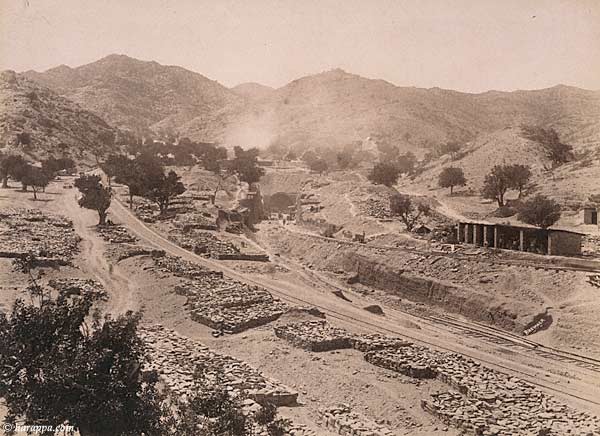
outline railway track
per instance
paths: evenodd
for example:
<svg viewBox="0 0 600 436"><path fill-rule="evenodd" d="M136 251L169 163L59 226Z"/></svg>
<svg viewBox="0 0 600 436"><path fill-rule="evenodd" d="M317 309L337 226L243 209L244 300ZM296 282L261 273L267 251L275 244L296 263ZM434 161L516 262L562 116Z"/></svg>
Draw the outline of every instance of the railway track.
<svg viewBox="0 0 600 436"><path fill-rule="evenodd" d="M296 305L303 305L315 307L325 313L328 317L362 329L383 334L391 334L408 339L416 343L449 352L458 353L505 372L517 375L534 385L553 392L570 397L591 405L600 406L600 401L596 398L587 398L571 391L561 388L549 383L544 383L538 380L535 374L514 367L510 367L499 362L495 362L478 355L449 347L408 334L405 330L380 325L333 309L299 297L276 287L239 273L217 261L201 257L176 245L137 219L119 200L117 204L122 216L134 226L129 229L143 240L172 254L189 259L208 267L222 272L232 278L264 288L283 301ZM600 366L595 366L598 362L587 362L589 358L573 354L570 358L579 361L585 361L591 365L584 368L600 373ZM541 350L546 353L545 358L557 360L566 358L564 353L559 355L550 349ZM445 326L452 325L456 328L468 328L457 321L444 319ZM478 334L484 337L483 332L470 327L471 334ZM439 320L416 317L420 320L423 319L434 324ZM534 350L533 346L524 350ZM493 339L500 340L498 336ZM143 229L142 233L139 228Z"/></svg>

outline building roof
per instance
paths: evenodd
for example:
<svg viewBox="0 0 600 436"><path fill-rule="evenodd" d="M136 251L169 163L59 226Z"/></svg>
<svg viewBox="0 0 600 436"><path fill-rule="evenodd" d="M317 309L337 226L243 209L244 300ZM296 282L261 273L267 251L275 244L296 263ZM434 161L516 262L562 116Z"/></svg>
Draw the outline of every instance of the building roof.
<svg viewBox="0 0 600 436"><path fill-rule="evenodd" d="M551 232L557 232L570 233L585 236L585 233L578 232L566 229L560 228L552 227L545 229L540 228L532 225L526 224L498 223L482 221L460 221L461 224L478 224L483 225L504 227L508 227L520 230L545 230Z"/></svg>

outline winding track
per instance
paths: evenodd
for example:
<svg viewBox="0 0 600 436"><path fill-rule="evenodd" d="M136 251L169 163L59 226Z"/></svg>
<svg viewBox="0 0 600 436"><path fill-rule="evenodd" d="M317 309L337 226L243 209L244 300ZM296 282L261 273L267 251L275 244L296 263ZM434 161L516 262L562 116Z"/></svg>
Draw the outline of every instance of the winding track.
<svg viewBox="0 0 600 436"><path fill-rule="evenodd" d="M176 245L148 227L134 216L129 209L117 200L111 209L112 215L128 226L129 230L148 243L164 250L169 253L222 272L231 278L261 286L284 301L294 304L310 305L318 308L330 317L343 323L366 331L397 335L436 349L460 353L506 373L515 375L543 389L563 397L595 413L600 413L600 402L597 395L590 394L589 382L594 381L599 382L597 362L585 362L593 364L581 368L572 366L573 362L563 360L564 353L548 349L544 350L545 355L528 355L535 347L523 348L524 353L519 353L522 361L518 361L512 356L499 356L481 350L482 338L472 337L476 345L463 345L464 336L459 336L450 341L446 338L438 338L430 332L408 331L400 326L399 320L406 319L407 314L394 310L388 310L385 319L367 313L355 305L338 301L331 297L330 293L317 290L314 283L307 289L306 284L297 283L293 284L263 277L258 279L239 273L220 262L199 256ZM455 329L457 324L463 329L469 329L471 333L476 333L476 329L469 324L453 320ZM575 371L581 380L575 380L562 374L566 367L571 373ZM431 318L427 321L434 325L439 324L448 325L451 321ZM573 355L573 361L586 360L585 356ZM542 358L544 368L539 367ZM330 290L332 283L326 283ZM521 348L524 342L519 338ZM545 370L546 366L555 371ZM422 322L423 318L415 318Z"/></svg>

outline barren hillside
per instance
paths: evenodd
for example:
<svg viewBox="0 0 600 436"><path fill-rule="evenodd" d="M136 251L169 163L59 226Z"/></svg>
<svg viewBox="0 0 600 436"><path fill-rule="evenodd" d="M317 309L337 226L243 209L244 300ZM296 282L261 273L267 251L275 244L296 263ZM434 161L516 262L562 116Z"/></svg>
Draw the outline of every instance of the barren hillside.
<svg viewBox="0 0 600 436"><path fill-rule="evenodd" d="M115 131L104 120L48 89L12 71L3 71L0 76L0 147L8 147L33 156L39 156L51 153L66 153L78 158L83 158L85 153L97 148L111 148Z"/></svg>
<svg viewBox="0 0 600 436"><path fill-rule="evenodd" d="M27 71L27 76L46 85L103 117L114 126L145 132L149 130L172 130L199 140L221 140L231 145L265 146L276 140L288 146L335 146L369 137L419 153L449 139L465 142L475 139L478 135L521 124L530 124L556 128L566 141L591 148L600 142L600 93L561 85L544 90L470 94L436 88L428 89L397 86L386 81L369 79L338 69L300 78L276 90L256 83L247 83L229 89L199 74L174 66L164 66L154 62L144 62L120 55L111 55L96 62L75 68L61 66L42 73Z"/></svg>

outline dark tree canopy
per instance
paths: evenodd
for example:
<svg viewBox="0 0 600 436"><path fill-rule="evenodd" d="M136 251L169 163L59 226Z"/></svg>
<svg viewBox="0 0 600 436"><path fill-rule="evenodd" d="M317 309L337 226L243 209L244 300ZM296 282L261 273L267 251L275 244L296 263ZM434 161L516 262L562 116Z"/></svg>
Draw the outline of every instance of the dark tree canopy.
<svg viewBox="0 0 600 436"><path fill-rule="evenodd" d="M49 183L51 179L51 176L41 168L30 165L27 165L24 172L20 178L21 183L25 186L31 186L33 192L34 200L37 200L37 191L46 187Z"/></svg>
<svg viewBox="0 0 600 436"><path fill-rule="evenodd" d="M102 185L100 177L95 175L83 175L74 181L74 185L78 188L82 195L78 202L81 207L88 209L97 211L99 218L99 225L104 225L106 222L107 212L110 206L112 196L111 189Z"/></svg>
<svg viewBox="0 0 600 436"><path fill-rule="evenodd" d="M347 150L343 150L337 154L336 158L337 164L340 169L346 169L352 167L354 163L353 156L354 158L353 151L345 149Z"/></svg>
<svg viewBox="0 0 600 436"><path fill-rule="evenodd" d="M440 156L446 155L450 155L452 160L457 160L460 152L462 148L461 144L455 141L449 141L445 143L438 146L437 150L437 154Z"/></svg>
<svg viewBox="0 0 600 436"><path fill-rule="evenodd" d="M8 412L4 422L55 426L65 423L72 424L82 436L126 436L135 434L162 435L160 397L156 387L156 376L141 377L138 370L142 361L143 346L136 332L140 315L129 312L116 318L94 316L91 326L86 320L90 318L94 298L88 295L69 297L61 295L53 299L47 292L47 298L40 298L36 304L27 304L22 300L17 300L9 314L0 314L0 396L4 398ZM44 292L38 285L29 287L36 290Z"/></svg>
<svg viewBox="0 0 600 436"><path fill-rule="evenodd" d="M8 188L8 177L15 177L15 174L22 174L22 170L26 167L27 163L22 156L18 155L4 155L0 157L0 176L2 179L2 188Z"/></svg>
<svg viewBox="0 0 600 436"><path fill-rule="evenodd" d="M184 193L186 190L177 173L171 170L167 175L162 174L158 177L151 178L146 180L142 195L146 198L156 203L159 207L160 213L163 214L167 211L171 201L174 197Z"/></svg>
<svg viewBox="0 0 600 436"><path fill-rule="evenodd" d="M442 170L439 176L438 181L438 185L443 188L450 188L450 192L452 195L454 186L465 186L466 180L462 169L457 167L447 167Z"/></svg>
<svg viewBox="0 0 600 436"><path fill-rule="evenodd" d="M375 184L382 184L389 187L393 186L397 182L399 175L399 170L397 166L389 163L382 162L375 165L368 177L369 180Z"/></svg>
<svg viewBox="0 0 600 436"><path fill-rule="evenodd" d="M396 194L390 197L390 208L392 215L399 216L404 223L408 231L411 231L422 215L428 216L430 212L429 206L423 203L414 203L409 195L400 194Z"/></svg>
<svg viewBox="0 0 600 436"><path fill-rule="evenodd" d="M519 193L519 199L523 196L526 188L530 181L532 173L531 174L531 169L528 165L516 164L505 166L504 170L509 183L511 189L516 189Z"/></svg>
<svg viewBox="0 0 600 436"><path fill-rule="evenodd" d="M328 167L327 163L324 159L320 158L313 161L309 164L309 168L313 171L318 173L321 174L326 171L327 171Z"/></svg>
<svg viewBox="0 0 600 436"><path fill-rule="evenodd" d="M561 218L561 207L557 202L542 195L538 194L524 202L519 209L518 219L524 222L544 229L549 227L556 223Z"/></svg>
<svg viewBox="0 0 600 436"><path fill-rule="evenodd" d="M111 179L114 177L125 174L129 167L129 159L127 156L120 154L110 154L106 159L100 166L107 176L108 180L109 186L111 185Z"/></svg>
<svg viewBox="0 0 600 436"><path fill-rule="evenodd" d="M495 200L497 201L499 207L503 207L505 205L504 196L511 186L510 176L505 166L496 165L492 169L491 173L486 176L484 180L484 184L482 188L481 193L484 198Z"/></svg>
<svg viewBox="0 0 600 436"><path fill-rule="evenodd" d="M230 163L230 171L237 175L240 181L250 184L258 182L265 173L265 169L258 165L259 150L256 148L245 150L238 146L234 147L234 158Z"/></svg>

